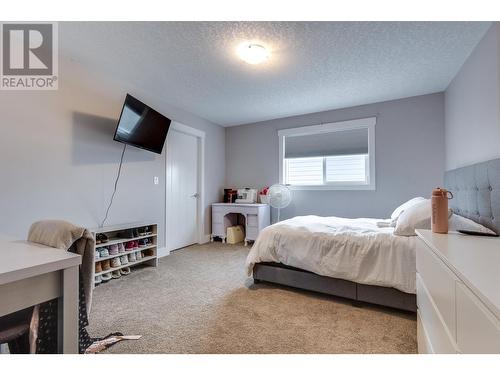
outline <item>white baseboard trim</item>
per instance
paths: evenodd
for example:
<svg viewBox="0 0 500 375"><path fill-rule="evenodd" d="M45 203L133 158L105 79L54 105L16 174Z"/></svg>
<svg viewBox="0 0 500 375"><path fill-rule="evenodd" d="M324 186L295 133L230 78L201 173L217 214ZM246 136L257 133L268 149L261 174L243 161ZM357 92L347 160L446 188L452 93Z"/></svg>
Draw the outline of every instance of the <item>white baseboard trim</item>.
<svg viewBox="0 0 500 375"><path fill-rule="evenodd" d="M161 258L170 255L171 251L169 251L166 247L162 247L157 249L157 254L158 258ZM211 236L212 235L203 235L200 242L197 243L200 244L204 244L210 242Z"/></svg>
<svg viewBox="0 0 500 375"><path fill-rule="evenodd" d="M211 236L212 235L203 235L201 238L201 242L200 240L199 244L204 244L210 242Z"/></svg>
<svg viewBox="0 0 500 375"><path fill-rule="evenodd" d="M165 247L162 247L157 249L157 257L160 258L170 255L170 251Z"/></svg>

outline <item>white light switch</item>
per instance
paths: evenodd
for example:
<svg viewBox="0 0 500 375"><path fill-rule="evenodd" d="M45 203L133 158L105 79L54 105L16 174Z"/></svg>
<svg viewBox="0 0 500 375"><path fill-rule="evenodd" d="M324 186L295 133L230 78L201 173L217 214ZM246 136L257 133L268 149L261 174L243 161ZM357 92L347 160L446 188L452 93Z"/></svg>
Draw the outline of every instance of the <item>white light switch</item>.
<svg viewBox="0 0 500 375"><path fill-rule="evenodd" d="M154 176L154 184L157 185L159 184L159 177L158 176Z"/></svg>

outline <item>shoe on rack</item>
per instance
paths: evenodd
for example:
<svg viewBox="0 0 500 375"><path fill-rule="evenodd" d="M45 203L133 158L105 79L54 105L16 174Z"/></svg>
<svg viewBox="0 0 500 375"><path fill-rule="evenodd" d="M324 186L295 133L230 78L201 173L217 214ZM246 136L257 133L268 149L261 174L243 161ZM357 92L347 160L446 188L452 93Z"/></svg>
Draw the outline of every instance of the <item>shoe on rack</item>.
<svg viewBox="0 0 500 375"><path fill-rule="evenodd" d="M125 253L125 248L124 243L119 243L118 246L118 252L121 253Z"/></svg>
<svg viewBox="0 0 500 375"><path fill-rule="evenodd" d="M125 249L126 251L130 251L134 250L134 241L127 241L125 245Z"/></svg>
<svg viewBox="0 0 500 375"><path fill-rule="evenodd" d="M102 267L101 262L97 262L96 264L95 262L95 273L101 273L103 271Z"/></svg>
<svg viewBox="0 0 500 375"><path fill-rule="evenodd" d="M109 256L109 252L107 247L101 247L103 248L99 248L100 256L100 258L104 258Z"/></svg>
<svg viewBox="0 0 500 375"><path fill-rule="evenodd" d="M121 265L125 265L128 264L128 259L127 255L123 255L119 257Z"/></svg>
<svg viewBox="0 0 500 375"><path fill-rule="evenodd" d="M110 261L108 258L107 260L105 260L101 262L99 263L101 263L102 271L106 271L110 269L111 268Z"/></svg>
<svg viewBox="0 0 500 375"><path fill-rule="evenodd" d="M116 257L111 259L111 263L110 263L112 268L120 267L121 265L121 263L119 257Z"/></svg>
<svg viewBox="0 0 500 375"><path fill-rule="evenodd" d="M111 272L107 272L109 273L104 273L102 276L101 274L101 278L103 282L107 282L107 281L111 280L112 276L111 277Z"/></svg>
<svg viewBox="0 0 500 375"><path fill-rule="evenodd" d="M129 254L128 255L128 261L131 262L136 262L136 258L135 253L131 253Z"/></svg>
<svg viewBox="0 0 500 375"><path fill-rule="evenodd" d="M116 270L112 271L112 277L113 279L117 279L121 277L121 274L119 270Z"/></svg>
<svg viewBox="0 0 500 375"><path fill-rule="evenodd" d="M102 233L100 233L96 235L96 244L100 244L107 243L109 241L108 237L104 234Z"/></svg>
<svg viewBox="0 0 500 375"><path fill-rule="evenodd" d="M147 239L141 239L138 241L139 247L145 247L149 244L148 243Z"/></svg>
<svg viewBox="0 0 500 375"><path fill-rule="evenodd" d="M123 238L135 238L134 233L132 229L127 229L120 232L118 233L118 237Z"/></svg>
<svg viewBox="0 0 500 375"><path fill-rule="evenodd" d="M147 235L147 231L146 228L148 227L142 227L138 229L139 236L145 236Z"/></svg>
<svg viewBox="0 0 500 375"><path fill-rule="evenodd" d="M134 236L135 237L139 237L140 233L139 235L139 232L138 228L133 228L133 231L132 229Z"/></svg>
<svg viewBox="0 0 500 375"><path fill-rule="evenodd" d="M133 249L136 250L139 248L139 241L135 240L136 241L132 241L134 245Z"/></svg>
<svg viewBox="0 0 500 375"><path fill-rule="evenodd" d="M123 275L127 275L131 273L131 271L130 267L125 267L121 269L120 268L120 273Z"/></svg>
<svg viewBox="0 0 500 375"><path fill-rule="evenodd" d="M108 250L110 255L117 255L119 251L118 249L118 245L116 244L114 244L109 246L109 250Z"/></svg>
<svg viewBox="0 0 500 375"><path fill-rule="evenodd" d="M94 284L97 285L101 283L102 281L102 279L100 275L96 275L98 276L95 276L95 280Z"/></svg>
<svg viewBox="0 0 500 375"><path fill-rule="evenodd" d="M95 250L95 259L99 259L100 257L100 252L97 250Z"/></svg>
<svg viewBox="0 0 500 375"><path fill-rule="evenodd" d="M135 253L136 259L137 261L141 260L143 256L142 257L142 253L143 252L139 251Z"/></svg>

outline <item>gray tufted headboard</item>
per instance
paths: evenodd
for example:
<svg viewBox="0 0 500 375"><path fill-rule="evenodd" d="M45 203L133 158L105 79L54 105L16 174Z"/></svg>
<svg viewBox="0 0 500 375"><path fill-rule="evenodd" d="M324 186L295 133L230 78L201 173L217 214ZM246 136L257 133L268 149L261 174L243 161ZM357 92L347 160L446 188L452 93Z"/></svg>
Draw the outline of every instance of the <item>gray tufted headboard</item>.
<svg viewBox="0 0 500 375"><path fill-rule="evenodd" d="M492 160L448 171L445 174L445 187L453 193L454 198L449 201L449 206L455 213L468 218L489 228L500 234L500 159Z"/></svg>

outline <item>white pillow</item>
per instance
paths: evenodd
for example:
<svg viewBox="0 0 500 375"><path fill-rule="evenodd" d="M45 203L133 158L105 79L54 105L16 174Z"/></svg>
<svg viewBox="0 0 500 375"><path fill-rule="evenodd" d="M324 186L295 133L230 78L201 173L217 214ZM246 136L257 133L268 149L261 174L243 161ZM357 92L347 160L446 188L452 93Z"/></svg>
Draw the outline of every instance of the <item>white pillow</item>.
<svg viewBox="0 0 500 375"><path fill-rule="evenodd" d="M466 230L479 232L484 233L495 234L495 232L487 228L482 225L462 216L454 214L449 218L449 230L457 231L460 230Z"/></svg>
<svg viewBox="0 0 500 375"><path fill-rule="evenodd" d="M391 215L392 224L394 224L391 226L395 226L396 222L403 211L420 202L425 200L425 198L421 197L418 197L411 199L396 208Z"/></svg>
<svg viewBox="0 0 500 375"><path fill-rule="evenodd" d="M400 215L397 220L394 232L394 234L402 236L415 236L415 229L431 229L431 219L432 211L430 199L424 199L405 209Z"/></svg>

